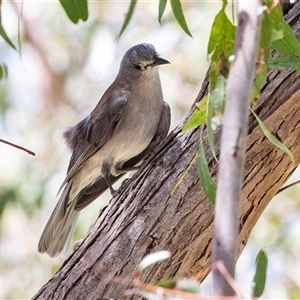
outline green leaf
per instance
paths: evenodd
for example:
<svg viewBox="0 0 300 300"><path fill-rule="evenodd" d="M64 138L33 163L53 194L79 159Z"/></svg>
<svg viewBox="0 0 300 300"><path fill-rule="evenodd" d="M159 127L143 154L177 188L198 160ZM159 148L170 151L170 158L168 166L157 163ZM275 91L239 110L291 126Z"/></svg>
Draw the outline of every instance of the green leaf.
<svg viewBox="0 0 300 300"><path fill-rule="evenodd" d="M212 83L211 81L210 86L210 91L209 95L208 104L209 110L211 110L212 115L210 116L215 117L217 116L220 117L223 115L225 102L226 92L226 88L227 78L225 78L221 75L216 73L211 76ZM214 73L214 71L211 71L211 73Z"/></svg>
<svg viewBox="0 0 300 300"><path fill-rule="evenodd" d="M159 0L159 5L158 20L161 25L161 20L164 13L167 2L167 0Z"/></svg>
<svg viewBox="0 0 300 300"><path fill-rule="evenodd" d="M0 25L0 34L7 44L15 50L17 50L15 46L9 38L6 33L2 25Z"/></svg>
<svg viewBox="0 0 300 300"><path fill-rule="evenodd" d="M7 78L8 74L8 72L7 65L3 63L1 64L0 65L0 80Z"/></svg>
<svg viewBox="0 0 300 300"><path fill-rule="evenodd" d="M158 282L156 285L163 288L172 289L176 287L176 285L177 279L171 278L169 279L163 279L159 281Z"/></svg>
<svg viewBox="0 0 300 300"><path fill-rule="evenodd" d="M284 20L283 23L283 30L284 34L283 38L275 41L273 41L272 45L281 55L286 56L293 56L299 59L300 55L300 45L291 28Z"/></svg>
<svg viewBox="0 0 300 300"><path fill-rule="evenodd" d="M278 3L275 7L273 0L268 0L263 3L267 8L264 12L262 23L260 39L260 44L258 54L258 64L253 93L253 98L256 99L259 97L261 89L265 85L266 81L267 62L268 62L270 55L272 41L273 42L284 37L284 21L282 11L280 6Z"/></svg>
<svg viewBox="0 0 300 300"><path fill-rule="evenodd" d="M265 125L261 120L255 113L250 107L250 109L251 111L255 117L261 128L264 134L269 140L272 143L280 149L289 156L294 166L295 163L293 155L289 149L283 144L274 136L271 133Z"/></svg>
<svg viewBox="0 0 300 300"><path fill-rule="evenodd" d="M217 115L222 115L223 113L225 97L225 92L226 80L228 76L230 64L229 61L229 57L233 54L235 34L235 27L228 18L225 12L225 8L224 4L222 9L215 18L212 28L209 41L208 48L208 54L212 54L209 78L210 82L209 91L209 95L208 108L211 112L211 117L215 117Z"/></svg>
<svg viewBox="0 0 300 300"><path fill-rule="evenodd" d="M215 18L211 31L208 47L208 55L212 54L209 77L210 84L209 85L209 95L207 113L207 129L209 145L215 159L217 160L214 148L214 130L213 121L215 117L222 118L225 100L225 90L230 66L229 57L233 54L235 34L235 27L228 18L225 11L227 3L227 1L223 1L223 6L222 8Z"/></svg>
<svg viewBox="0 0 300 300"><path fill-rule="evenodd" d="M269 30L271 35L269 37L270 41L272 42L283 38L284 34L284 24L285 22L283 16L282 9L279 3L277 3L274 7L274 0L269 0L266 5L269 8L264 11L264 16L267 20L267 26L270 26Z"/></svg>
<svg viewBox="0 0 300 300"><path fill-rule="evenodd" d="M216 68L216 64L212 62L211 64L210 77L210 83L209 87L210 91L208 97L208 103L206 115L207 126L208 140L210 148L215 159L217 162L217 159L214 147L214 131L217 126L213 126L213 122L214 118L218 118L222 119L224 109L225 101L225 92L227 79L222 76Z"/></svg>
<svg viewBox="0 0 300 300"><path fill-rule="evenodd" d="M137 0L131 0L131 2L127 13L123 24L121 29L117 37L117 40L119 40L121 36L127 27L132 16L136 5L137 4Z"/></svg>
<svg viewBox="0 0 300 300"><path fill-rule="evenodd" d="M205 156L204 150L202 142L202 138L200 138L199 153L199 172L200 182L204 192L209 201L212 205L215 205L216 193L216 192L213 180L210 174L207 162Z"/></svg>
<svg viewBox="0 0 300 300"><path fill-rule="evenodd" d="M252 298L253 297L260 297L262 294L264 290L266 281L266 273L268 261L267 254L262 249L258 254L256 258L256 271L253 280Z"/></svg>
<svg viewBox="0 0 300 300"><path fill-rule="evenodd" d="M219 58L222 53L231 55L233 54L233 50L235 34L235 27L228 18L225 11L226 6L228 2L224 2L223 7L220 11L216 16L211 30L208 46L208 55L214 53L212 52L217 51Z"/></svg>
<svg viewBox="0 0 300 300"><path fill-rule="evenodd" d="M77 24L80 19L85 22L88 18L88 11L87 0L60 0L60 2L70 20L74 23Z"/></svg>
<svg viewBox="0 0 300 300"><path fill-rule="evenodd" d="M206 96L204 96L199 102L195 104L197 108L190 117L184 126L182 130L184 132L192 129L197 127L201 125L206 121L206 117L207 101L208 97Z"/></svg>
<svg viewBox="0 0 300 300"><path fill-rule="evenodd" d="M269 58L268 63L268 67L274 70L280 70L288 68L291 68L300 72L300 60L294 56L293 57L287 56L283 57L273 57Z"/></svg>
<svg viewBox="0 0 300 300"><path fill-rule="evenodd" d="M232 55L233 53L233 49L235 33L235 28L226 15L225 11L221 10L216 16L212 27L208 45L208 55L213 53L213 52L217 51L219 58L223 52Z"/></svg>
<svg viewBox="0 0 300 300"><path fill-rule="evenodd" d="M182 7L180 1L181 0L170 0L173 13L175 17L175 18L179 24L186 34L188 34L191 38L192 36L187 25L182 9Z"/></svg>
<svg viewBox="0 0 300 300"><path fill-rule="evenodd" d="M283 19L281 9L277 8L280 10L282 19L281 22L277 19L270 26L274 25L277 23L282 23L282 32L283 32L282 36L276 39L272 40L272 46L280 53L281 57L272 57L267 60L268 64L267 65L271 68L276 70L280 70L286 68L291 68L300 71L300 45L291 28Z"/></svg>

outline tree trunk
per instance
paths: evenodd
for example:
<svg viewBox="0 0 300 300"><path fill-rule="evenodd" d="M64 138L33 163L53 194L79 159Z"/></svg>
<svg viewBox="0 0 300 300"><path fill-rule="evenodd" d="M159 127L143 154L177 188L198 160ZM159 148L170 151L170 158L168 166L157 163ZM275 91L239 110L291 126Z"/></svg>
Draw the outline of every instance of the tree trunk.
<svg viewBox="0 0 300 300"><path fill-rule="evenodd" d="M145 255L161 250L168 250L173 254L171 258L146 269L141 276L142 280L154 283L163 278L197 276L200 281L204 278L211 263L211 243L212 239L214 207L209 204L200 186L198 174L198 165L194 159L197 156L200 128L183 133L181 131L183 125L194 108L193 107L184 120L169 136L163 144L154 158L148 163L144 163L125 190L118 196L112 199L107 207L103 209L84 240L50 281L44 285L33 299L99 299L103 297L120 299L131 280L137 266ZM247 155L241 209L239 243L239 254L242 251L256 222L268 204L292 173L300 161L300 78L297 72L290 70L270 71L267 83L262 92L255 111L274 135L292 151L296 162L294 166L288 156L269 142L251 115L247 142ZM287 19L299 40L300 30L300 5L298 1L287 15ZM205 151L211 172L215 179L217 166L207 145L205 145ZM207 93L208 83L205 79L196 102ZM219 153L220 129L216 134L216 152Z"/></svg>

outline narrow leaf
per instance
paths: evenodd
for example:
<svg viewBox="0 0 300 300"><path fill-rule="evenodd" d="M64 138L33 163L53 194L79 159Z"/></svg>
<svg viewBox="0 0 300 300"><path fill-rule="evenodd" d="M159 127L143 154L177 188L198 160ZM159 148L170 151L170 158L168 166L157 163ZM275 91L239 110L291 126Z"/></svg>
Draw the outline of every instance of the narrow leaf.
<svg viewBox="0 0 300 300"><path fill-rule="evenodd" d="M78 12L79 18L83 19L81 20L83 21L87 21L88 17L88 9L87 0L81 0L77 1L79 0L73 2L77 3L76 4L76 8Z"/></svg>
<svg viewBox="0 0 300 300"><path fill-rule="evenodd" d="M197 109L195 110L188 120L184 126L182 130L184 132L192 129L197 127L201 125L206 121L206 117L207 101L208 97L206 96L205 96L197 103L196 104Z"/></svg>
<svg viewBox="0 0 300 300"><path fill-rule="evenodd" d="M4 40L5 40L7 44L15 50L17 50L15 46L9 38L6 33L2 25L0 25L0 34Z"/></svg>
<svg viewBox="0 0 300 300"><path fill-rule="evenodd" d="M6 79L8 75L8 72L7 65L3 63L1 64L0 65L0 80L5 79Z"/></svg>
<svg viewBox="0 0 300 300"><path fill-rule="evenodd" d="M258 254L256 258L256 271L253 280L252 298L253 297L260 297L262 294L264 290L266 281L266 273L268 261L267 254L262 249Z"/></svg>
<svg viewBox="0 0 300 300"><path fill-rule="evenodd" d="M163 279L159 281L158 281L156 285L159 287L170 289L172 289L176 287L176 285L177 279L171 278L169 279Z"/></svg>
<svg viewBox="0 0 300 300"><path fill-rule="evenodd" d="M268 67L274 70L280 70L284 69L289 68L300 71L300 63L299 59L294 56L292 57L288 56L284 56L282 57L273 57L269 58L268 63Z"/></svg>
<svg viewBox="0 0 300 300"><path fill-rule="evenodd" d="M161 20L165 10L167 2L167 0L159 0L159 4L158 19L158 20L161 25Z"/></svg>
<svg viewBox="0 0 300 300"><path fill-rule="evenodd" d="M213 120L212 115L213 117L213 112L211 106L208 106L206 120L207 124L207 128L208 140L211 151L213 156L216 161L218 161L216 155L214 143L214 135Z"/></svg>
<svg viewBox="0 0 300 300"><path fill-rule="evenodd" d="M142 270L149 266L158 262L166 259L170 257L171 255L172 254L168 251L159 251L148 255L143 258L139 265L139 269Z"/></svg>
<svg viewBox="0 0 300 300"><path fill-rule="evenodd" d="M74 23L76 24L81 19L82 21L86 21L88 18L88 11L87 0L78 0L74 1L66 0L60 0L60 2L70 20Z"/></svg>
<svg viewBox="0 0 300 300"><path fill-rule="evenodd" d="M187 167L184 171L183 173L175 185L171 193L172 194L174 194L179 185L181 184L185 177L188 173L190 169L194 164L197 160L198 156L198 152L193 158Z"/></svg>
<svg viewBox="0 0 300 300"><path fill-rule="evenodd" d="M137 0L131 0L129 8L125 18L124 22L120 31L117 37L117 40L119 40L121 36L127 27L130 21L134 11L135 7L137 3Z"/></svg>
<svg viewBox="0 0 300 300"><path fill-rule="evenodd" d="M184 126L182 130L184 132L195 128L199 126L205 122L206 118L206 111L203 111L195 110Z"/></svg>
<svg viewBox="0 0 300 300"><path fill-rule="evenodd" d="M207 197L209 201L212 205L215 205L216 192L213 180L210 174L207 162L205 156L204 150L202 142L202 138L200 138L199 153L199 172L200 182L204 192Z"/></svg>
<svg viewBox="0 0 300 300"><path fill-rule="evenodd" d="M192 36L187 25L182 9L182 7L180 1L181 0L170 0L173 13L175 17L175 18L179 24L186 34L188 34L191 38Z"/></svg>
<svg viewBox="0 0 300 300"><path fill-rule="evenodd" d="M265 85L266 81L267 62L268 62L270 55L272 41L273 42L284 37L284 31L283 29L284 25L284 21L282 11L280 5L278 4L274 6L274 0L269 0L262 3L268 8L264 12L261 31L260 40L260 44L258 54L258 63L256 76L254 85L253 98L254 100L258 98L260 94L261 88Z"/></svg>
<svg viewBox="0 0 300 300"><path fill-rule="evenodd" d="M264 134L269 140L272 143L280 149L289 156L294 166L295 163L293 155L289 149L283 144L273 135L271 133L265 125L261 120L255 113L250 107L250 109L251 111L255 117L261 128Z"/></svg>
<svg viewBox="0 0 300 300"><path fill-rule="evenodd" d="M18 43L18 47L20 55L21 55L22 51L21 34L21 23L23 16L24 1L21 1L20 13L18 17L18 33L17 37ZM1 3L1 0L0 1Z"/></svg>

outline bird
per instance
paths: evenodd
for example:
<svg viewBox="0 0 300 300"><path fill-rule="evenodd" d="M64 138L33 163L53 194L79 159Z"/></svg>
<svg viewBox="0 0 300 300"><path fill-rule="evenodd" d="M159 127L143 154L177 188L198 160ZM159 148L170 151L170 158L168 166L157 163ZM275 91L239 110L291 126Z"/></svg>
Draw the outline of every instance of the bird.
<svg viewBox="0 0 300 300"><path fill-rule="evenodd" d="M118 73L114 81L107 89L91 113L76 125L64 131L64 137L71 154L66 176L59 190L59 199L41 235L38 245L38 251L53 257L60 255L65 255L68 251L80 211L101 195L108 187L113 197L117 192L112 185L127 172L138 168L137 166L148 154L153 152L159 143L167 136L170 126L171 111L169 106L163 99L162 87L158 70L158 66L171 63L169 61L159 56L153 45L146 43L142 43L131 47L123 56Z"/></svg>

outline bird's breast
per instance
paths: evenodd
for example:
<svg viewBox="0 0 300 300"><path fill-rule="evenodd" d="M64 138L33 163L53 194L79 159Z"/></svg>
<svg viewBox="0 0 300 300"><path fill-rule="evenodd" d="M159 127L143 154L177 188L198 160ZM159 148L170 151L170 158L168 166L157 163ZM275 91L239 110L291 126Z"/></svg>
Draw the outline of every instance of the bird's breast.
<svg viewBox="0 0 300 300"><path fill-rule="evenodd" d="M130 98L128 99L128 105L126 113L123 118L111 140L106 143L111 145L110 148L114 150L112 152L114 163L121 163L126 161L141 153L150 143L154 136L158 127L163 107L163 96L159 77L157 76L145 82L136 86L132 89Z"/></svg>

